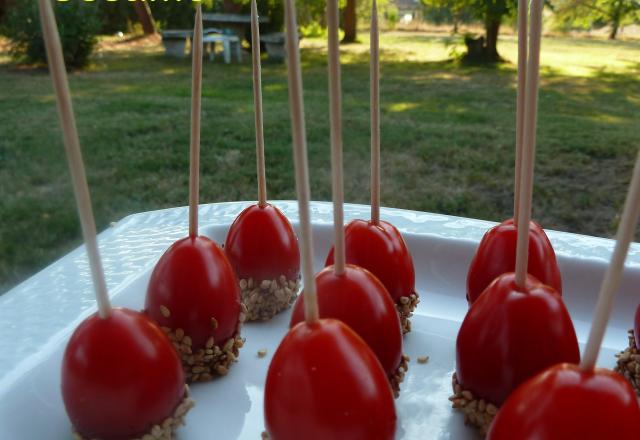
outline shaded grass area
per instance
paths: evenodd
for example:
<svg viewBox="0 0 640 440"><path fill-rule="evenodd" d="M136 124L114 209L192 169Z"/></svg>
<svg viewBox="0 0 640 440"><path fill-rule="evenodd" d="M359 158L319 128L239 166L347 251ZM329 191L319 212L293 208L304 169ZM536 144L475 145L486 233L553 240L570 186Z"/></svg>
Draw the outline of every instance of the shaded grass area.
<svg viewBox="0 0 640 440"><path fill-rule="evenodd" d="M515 127L515 66L506 63L496 68L462 67L446 60L455 40L437 35L410 33L389 33L382 36L382 205L501 221L511 215ZM534 217L547 228L605 236L612 236L640 138L640 44L552 38L543 42ZM190 60L166 59L158 49L139 47L129 51L118 47L98 53L90 70L69 76L99 230L131 213L187 204L188 188ZM0 279L0 293L79 244L80 236L50 81L45 71L24 69L9 65L0 53ZM201 202L256 200L251 67L247 55L243 64L206 63L204 71L201 176ZM368 46L366 41L343 50L343 97L346 201L368 203L369 180L369 113ZM306 118L313 200L330 200L330 176L326 54L322 40L305 40L303 54ZM264 114L269 198L295 199L285 65L263 64ZM503 57L515 61L515 39L506 36L500 46Z"/></svg>

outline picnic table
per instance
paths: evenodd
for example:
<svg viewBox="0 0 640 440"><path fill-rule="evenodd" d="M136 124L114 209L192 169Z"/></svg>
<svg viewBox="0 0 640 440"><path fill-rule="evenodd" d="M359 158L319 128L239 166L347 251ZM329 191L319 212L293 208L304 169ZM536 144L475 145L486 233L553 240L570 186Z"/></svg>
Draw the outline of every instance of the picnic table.
<svg viewBox="0 0 640 440"><path fill-rule="evenodd" d="M203 22L207 23L207 22L222 28L232 30L242 42L250 27L251 19L251 15L222 13L202 13ZM259 17L258 20L260 24L265 24L270 22L269 17Z"/></svg>
<svg viewBox="0 0 640 440"><path fill-rule="evenodd" d="M203 30L203 43L206 51L209 55L210 60L213 60L215 56L215 47L216 43L221 43L223 47L223 54L225 63L231 63L232 45L235 50L235 54L238 62L242 61L241 44L241 39L236 35L222 29L209 27ZM169 56L178 57L182 57L186 56L185 50L187 41L192 39L193 30L168 30L162 32L162 41L165 48L165 54Z"/></svg>

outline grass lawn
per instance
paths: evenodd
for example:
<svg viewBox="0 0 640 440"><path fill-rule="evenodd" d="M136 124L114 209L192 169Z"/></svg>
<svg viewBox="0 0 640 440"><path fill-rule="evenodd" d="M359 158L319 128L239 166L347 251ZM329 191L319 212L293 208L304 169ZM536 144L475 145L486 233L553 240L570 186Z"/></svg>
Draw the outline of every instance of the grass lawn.
<svg viewBox="0 0 640 440"><path fill-rule="evenodd" d="M447 60L453 39L438 34L395 32L382 35L382 105L383 205L501 221L511 215L515 119L515 69L511 63L495 68L461 67ZM543 43L534 216L547 228L605 236L613 233L640 137L640 43L545 38ZM91 69L69 76L99 230L130 213L187 204L190 79L190 60L166 59L157 47L110 44L95 56ZM16 67L0 52L0 293L76 246L80 235L50 80L45 71ZM249 56L243 64L206 63L204 72L201 183L201 202L256 199L251 74ZM369 98L367 41L343 48L343 94L346 201L368 203ZM326 58L323 40L303 40L304 87L313 200L330 199L330 176ZM268 188L270 199L295 198L285 65L264 63L263 76ZM502 38L498 48L507 60L516 61L514 37Z"/></svg>

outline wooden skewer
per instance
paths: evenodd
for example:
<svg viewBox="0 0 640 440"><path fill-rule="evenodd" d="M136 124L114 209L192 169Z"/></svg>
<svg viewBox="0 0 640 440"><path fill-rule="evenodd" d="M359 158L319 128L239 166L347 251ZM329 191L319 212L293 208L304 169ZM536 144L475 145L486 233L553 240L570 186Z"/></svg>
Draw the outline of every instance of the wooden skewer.
<svg viewBox="0 0 640 440"><path fill-rule="evenodd" d="M631 181L627 195L616 237L616 243L610 263L601 286L600 292L590 333L581 364L582 369L591 369L595 366L611 312L616 294L619 288L624 269L624 265L630 244L633 240L640 213L640 152L637 157Z"/></svg>
<svg viewBox="0 0 640 440"><path fill-rule="evenodd" d="M255 117L256 146L257 168L258 192L258 205L264 208L267 204L266 173L265 168L265 153L263 127L263 114L262 99L261 76L261 68L260 35L256 0L252 0L251 5L252 56L253 74L254 109Z"/></svg>
<svg viewBox="0 0 640 440"><path fill-rule="evenodd" d="M327 6L328 40L329 70L328 68L329 81L330 109L331 149L334 226L335 239L334 250L334 274L343 275L345 268L345 247L343 201L343 162L342 153L343 147L341 133L342 128L341 115L341 84L339 42L338 28L339 18L338 0L329 0Z"/></svg>
<svg viewBox="0 0 640 440"><path fill-rule="evenodd" d="M57 107L63 134L64 143L83 235L87 250L88 258L97 300L99 316L107 319L111 313L111 308L98 247L95 224L82 156L69 89L67 75L57 25L50 0L39 0L40 16L50 72L56 96Z"/></svg>
<svg viewBox="0 0 640 440"><path fill-rule="evenodd" d="M288 79L289 87L289 100L292 130L297 195L298 199L301 240L304 290L305 319L307 323L315 323L319 318L316 290L313 267L313 247L309 204L310 196L307 155L306 135L302 89L302 78L300 65L299 40L296 19L296 10L292 0L285 0L285 7L286 43Z"/></svg>
<svg viewBox="0 0 640 440"><path fill-rule="evenodd" d="M199 3L196 9L194 29L192 44L192 84L191 107L191 127L190 150L189 209L189 237L195 237L198 235L198 216L199 194L199 175L201 107L202 73L203 43L203 31L201 7Z"/></svg>
<svg viewBox="0 0 640 440"><path fill-rule="evenodd" d="M371 141L371 217L373 224L378 225L380 221L380 119L379 96L379 80L380 76L379 63L379 32L377 6L376 0L372 0L371 13L370 40L370 97Z"/></svg>
<svg viewBox="0 0 640 440"><path fill-rule="evenodd" d="M516 268L516 285L524 287L528 267L529 225L531 214L536 134L539 69L540 48L542 24L542 16L543 0L531 0L531 24L529 46L529 56L526 74L523 138L522 173L520 192L520 202L517 229Z"/></svg>
<svg viewBox="0 0 640 440"><path fill-rule="evenodd" d="M520 197L521 172L522 166L523 138L523 132L525 97L526 77L527 55L527 20L528 0L518 0L518 65L516 123L516 143L515 166L514 191L514 224L518 225L518 212Z"/></svg>

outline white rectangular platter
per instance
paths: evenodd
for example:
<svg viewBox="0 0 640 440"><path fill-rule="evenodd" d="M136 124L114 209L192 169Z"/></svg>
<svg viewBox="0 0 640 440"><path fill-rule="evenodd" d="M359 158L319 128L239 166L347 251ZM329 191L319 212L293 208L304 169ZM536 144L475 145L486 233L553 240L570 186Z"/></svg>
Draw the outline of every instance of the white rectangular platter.
<svg viewBox="0 0 640 440"><path fill-rule="evenodd" d="M396 405L399 418L397 439L474 439L478 434L463 424L463 417L450 408L451 375L455 367L455 340L459 326L466 312L465 281L469 262L482 235L494 223L434 214L383 208L381 217L393 223L402 231L414 258L417 286L422 299L413 318L413 331L405 337L405 352L412 359ZM60 362L67 339L78 323L96 309L84 250L80 247L0 298L0 439L70 439L70 427L60 396ZM226 377L191 387L197 404L188 417L188 424L179 431L178 439L259 439L263 428L263 386L270 359L287 329L289 311L266 323L249 323L242 328L246 342L238 361ZM187 209L177 208L133 215L124 219L100 235L100 245L113 304L141 310L150 273L161 253L174 241L187 234ZM611 240L547 231L557 253L563 277L564 298L574 321L581 345L585 342L600 283L613 247ZM617 299L599 362L602 366L613 367L615 353L625 347L635 308L640 300L640 246L634 244L631 249L620 294ZM221 244L233 219L249 202L201 205L201 232ZM312 209L316 269L320 269L333 240L331 204L314 201ZM368 218L370 208L360 205L345 205L346 219ZM297 225L297 203L284 201L275 203ZM417 364L418 356L430 356L428 364ZM266 349L269 354L262 359L256 356L259 349Z"/></svg>

